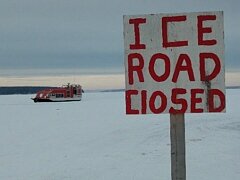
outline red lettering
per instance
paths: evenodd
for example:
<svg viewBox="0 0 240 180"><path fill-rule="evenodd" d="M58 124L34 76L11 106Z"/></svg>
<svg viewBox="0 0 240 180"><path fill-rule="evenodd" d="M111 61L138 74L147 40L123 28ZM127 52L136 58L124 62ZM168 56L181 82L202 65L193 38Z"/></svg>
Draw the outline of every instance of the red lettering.
<svg viewBox="0 0 240 180"><path fill-rule="evenodd" d="M159 114L163 112L166 108L167 104L167 97L160 91L157 91L153 92L153 93L150 98L149 103L150 110L155 114ZM160 98L161 103L160 107L156 108L155 103L157 96L161 97Z"/></svg>
<svg viewBox="0 0 240 180"><path fill-rule="evenodd" d="M139 79L139 82L144 82L144 78L142 70L143 70L144 64L144 60L141 54L137 53L132 53L128 55L128 78L129 84L133 84L133 80L134 80L133 76L133 72L136 71L137 74ZM138 60L138 65L134 65L133 60L137 60L136 59Z"/></svg>
<svg viewBox="0 0 240 180"><path fill-rule="evenodd" d="M192 67L191 61L187 54L180 54L179 58L178 58L174 73L172 80L172 82L177 82L177 81L180 71L187 71L189 78L190 81L195 81L195 80ZM184 67L183 63L185 59L185 61L186 65Z"/></svg>
<svg viewBox="0 0 240 180"><path fill-rule="evenodd" d="M216 54L212 53L201 53L199 54L200 58L200 77L201 81L209 81L213 79L220 73L221 65L220 60ZM210 75L206 75L206 67L205 62L206 60L210 60L210 59L214 61L215 65L214 69Z"/></svg>
<svg viewBox="0 0 240 180"><path fill-rule="evenodd" d="M131 104L131 96L134 95L138 95L138 90L128 90L125 92L126 106L126 114L139 114L139 110L136 110L132 109Z"/></svg>
<svg viewBox="0 0 240 180"><path fill-rule="evenodd" d="M209 40L205 40L203 37L203 34L207 33L211 33L212 32L212 28L210 27L203 27L203 22L209 20L216 20L216 15L201 15L197 17L198 21L197 20L198 32L198 45L207 45L209 46L217 44L217 41L214 39Z"/></svg>
<svg viewBox="0 0 240 180"><path fill-rule="evenodd" d="M135 19L131 19L129 20L129 24L133 24L134 26L135 42L135 44L130 44L130 47L131 51L133 49L146 49L146 45L145 44L141 44L140 41L140 34L139 25L145 23L146 23L146 19L144 18L137 18Z"/></svg>
<svg viewBox="0 0 240 180"><path fill-rule="evenodd" d="M149 72L151 76L155 81L160 82L165 81L168 77L170 74L170 60L167 55L159 53L155 54L151 57L149 64ZM164 74L160 75L156 74L155 70L154 66L155 68L155 62L158 60L163 60L165 64L165 70Z"/></svg>
<svg viewBox="0 0 240 180"><path fill-rule="evenodd" d="M142 106L141 111L142 109L141 113L143 114L146 114L147 98L147 91L146 90L142 90L141 93L141 98L142 104L141 104Z"/></svg>
<svg viewBox="0 0 240 180"><path fill-rule="evenodd" d="M210 89L209 92L209 103L208 101L209 105L209 112L222 112L225 108L225 96L222 91L221 91L217 89ZM218 96L220 101L220 103L219 107L215 107L215 105L214 96Z"/></svg>
<svg viewBox="0 0 240 180"><path fill-rule="evenodd" d="M186 21L186 16L173 16L171 17L163 17L162 20L162 33L163 47L167 48L168 47L173 47L188 46L188 41L179 41L169 42L168 39L168 22L177 22Z"/></svg>
<svg viewBox="0 0 240 180"><path fill-rule="evenodd" d="M204 93L204 89L191 89L191 113L202 113L203 111L203 109L201 108L196 108L196 104L198 103L202 103L202 98L197 98L196 95L198 94L202 94Z"/></svg>
<svg viewBox="0 0 240 180"><path fill-rule="evenodd" d="M187 109L188 105L187 106L187 101L185 99L181 98L177 98L178 95L181 94L186 94L186 89L179 88L175 88L173 89L172 90L172 95L171 97L172 103L181 105L182 106L181 109L178 110L173 108L173 107L170 108L169 113L174 113L172 114L181 113L185 113Z"/></svg>

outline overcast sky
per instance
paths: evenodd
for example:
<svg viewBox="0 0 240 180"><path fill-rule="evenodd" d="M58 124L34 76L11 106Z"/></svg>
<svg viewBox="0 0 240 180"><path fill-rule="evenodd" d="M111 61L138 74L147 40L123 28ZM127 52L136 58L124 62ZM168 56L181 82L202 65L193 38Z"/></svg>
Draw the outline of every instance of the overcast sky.
<svg viewBox="0 0 240 180"><path fill-rule="evenodd" d="M240 5L240 0L234 0L170 0L166 1L160 0L63 0L0 0L0 69L4 69L8 68L12 69L19 68L39 69L44 68L57 68L61 69L68 68L99 69L103 72L112 69L120 72L124 72L123 59L123 15L138 14L163 13L192 12L199 11L215 11L224 10L225 40L225 61L227 70L240 68L240 13L239 9Z"/></svg>

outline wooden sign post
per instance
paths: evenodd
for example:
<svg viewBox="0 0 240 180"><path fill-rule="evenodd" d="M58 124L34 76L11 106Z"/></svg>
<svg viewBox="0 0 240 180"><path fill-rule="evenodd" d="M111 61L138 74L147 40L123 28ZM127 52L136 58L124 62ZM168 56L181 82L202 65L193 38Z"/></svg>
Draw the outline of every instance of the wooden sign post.
<svg viewBox="0 0 240 180"><path fill-rule="evenodd" d="M185 180L186 178L186 171L185 152L185 129L184 114L170 114L170 128L171 148L171 170L172 180Z"/></svg>
<svg viewBox="0 0 240 180"><path fill-rule="evenodd" d="M165 14L135 15L124 16L123 20L124 24L125 75L126 90L125 92L126 104L126 114L153 114L170 113L171 135L172 180L186 180L185 149L185 138L184 113L225 112L225 84L224 51L223 12L220 11L216 12L208 12Z"/></svg>

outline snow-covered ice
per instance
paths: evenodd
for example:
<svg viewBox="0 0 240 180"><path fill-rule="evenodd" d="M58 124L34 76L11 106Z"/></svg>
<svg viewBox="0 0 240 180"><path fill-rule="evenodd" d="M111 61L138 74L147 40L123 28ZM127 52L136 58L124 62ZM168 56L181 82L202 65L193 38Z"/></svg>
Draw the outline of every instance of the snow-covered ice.
<svg viewBox="0 0 240 180"><path fill-rule="evenodd" d="M20 95L0 96L0 180L124 180L171 180L170 156L169 115L125 115L124 92L114 92L98 93L84 93L82 102L50 103L33 103L30 99L32 95ZM207 113L201 114L186 114L186 149L187 179L196 180L240 180L240 89L234 90L227 90L227 113L211 114Z"/></svg>

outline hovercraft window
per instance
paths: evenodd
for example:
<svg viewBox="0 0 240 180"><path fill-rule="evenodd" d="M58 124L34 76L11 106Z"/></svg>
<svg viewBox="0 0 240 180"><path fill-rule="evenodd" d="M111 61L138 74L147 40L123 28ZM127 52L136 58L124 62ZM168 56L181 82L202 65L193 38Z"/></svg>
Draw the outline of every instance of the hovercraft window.
<svg viewBox="0 0 240 180"><path fill-rule="evenodd" d="M60 98L64 97L63 94L56 94L56 98Z"/></svg>
<svg viewBox="0 0 240 180"><path fill-rule="evenodd" d="M74 86L73 90L73 94L77 94L77 90Z"/></svg>

